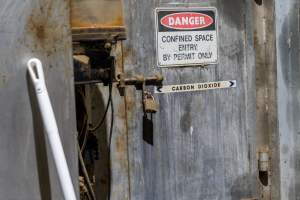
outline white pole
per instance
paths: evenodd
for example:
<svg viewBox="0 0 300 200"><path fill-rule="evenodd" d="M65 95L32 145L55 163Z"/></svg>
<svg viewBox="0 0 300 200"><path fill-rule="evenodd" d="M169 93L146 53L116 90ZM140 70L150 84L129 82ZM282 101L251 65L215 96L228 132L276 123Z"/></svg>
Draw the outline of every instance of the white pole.
<svg viewBox="0 0 300 200"><path fill-rule="evenodd" d="M76 197L74 188L69 171L66 160L57 125L52 107L45 83L43 69L42 64L40 60L36 58L33 58L28 61L27 65L29 73L34 85L39 107L41 114L45 132L48 138L53 156L59 179L65 200L76 200Z"/></svg>

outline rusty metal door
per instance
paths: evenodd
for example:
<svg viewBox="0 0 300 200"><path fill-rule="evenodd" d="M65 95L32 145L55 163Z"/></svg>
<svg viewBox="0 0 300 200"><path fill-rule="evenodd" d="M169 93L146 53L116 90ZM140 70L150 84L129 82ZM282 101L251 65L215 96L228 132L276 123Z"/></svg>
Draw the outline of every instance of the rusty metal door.
<svg viewBox="0 0 300 200"><path fill-rule="evenodd" d="M134 89L128 88L126 92L126 108L127 114L130 199L135 200L214 200L239 200L245 198L252 198L256 196L256 177L255 132L255 67L251 21L251 1L230 0L226 1L218 0L192 1L155 1L142 0L136 1L124 0L125 19L127 28L127 39L124 43L123 54L125 70L128 74L142 73L148 75L158 72L164 76L164 84L168 85L229 80L237 80L237 88L189 93L158 94L154 95L159 104L159 112L153 116L153 134L154 144L150 145L143 140L143 118L141 94ZM184 7L195 6L214 7L218 10L219 36L219 63L215 65L188 67L166 68L157 68L156 63L154 9L158 7L177 7Z"/></svg>

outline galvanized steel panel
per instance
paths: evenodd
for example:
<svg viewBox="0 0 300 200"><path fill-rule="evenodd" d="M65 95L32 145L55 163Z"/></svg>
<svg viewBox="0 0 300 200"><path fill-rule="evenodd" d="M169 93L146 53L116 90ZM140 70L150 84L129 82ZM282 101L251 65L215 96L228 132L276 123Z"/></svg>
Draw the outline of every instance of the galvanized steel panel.
<svg viewBox="0 0 300 200"><path fill-rule="evenodd" d="M300 151L299 146L300 142L299 131L300 127L299 120L300 102L299 95L300 83L299 79L300 75L300 56L299 52L300 46L300 4L299 0L291 0L281 1L275 0L276 31L277 73L277 99L278 113L279 151L280 163L278 163L280 170L280 185L281 199L295 200L300 198L300 164Z"/></svg>
<svg viewBox="0 0 300 200"><path fill-rule="evenodd" d="M74 184L77 191L78 179L75 115L71 42L69 19L69 8L68 1L52 0L7 1L0 0L0 97L1 101L0 108L2 113L0 117L0 157L1 161L0 168L0 199L19 200L56 199L63 199L52 157L47 141L43 134L42 123L37 109L33 91L27 76L26 67L27 60L32 57L37 57L43 60L46 82L61 136Z"/></svg>
<svg viewBox="0 0 300 200"><path fill-rule="evenodd" d="M165 77L164 85L230 80L237 80L237 89L207 91L191 93L163 94L154 95L160 104L159 111L154 117L154 146L150 145L143 140L142 129L142 114L141 94L132 89L127 89L127 106L130 182L130 194L132 200L167 200L171 199L186 200L197 199L206 200L219 199L223 200L247 198L256 196L256 185L255 132L255 67L254 62L251 20L251 2L236 0L223 1L219 0L205 1L152 1L144 0L136 1L124 0L125 16L128 33L128 40L124 42L124 56L125 70L130 74L138 73L153 74L160 71ZM219 18L219 41L220 60L218 65L211 65L204 67L194 67L157 69L155 55L154 9L158 6L210 6L218 8Z"/></svg>

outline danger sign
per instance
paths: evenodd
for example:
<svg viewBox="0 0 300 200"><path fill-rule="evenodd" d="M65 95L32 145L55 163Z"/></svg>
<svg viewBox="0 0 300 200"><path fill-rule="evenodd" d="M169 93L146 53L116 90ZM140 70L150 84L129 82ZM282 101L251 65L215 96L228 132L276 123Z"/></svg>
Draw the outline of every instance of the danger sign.
<svg viewBox="0 0 300 200"><path fill-rule="evenodd" d="M156 8L156 32L157 54L157 63L159 67L182 66L197 65L212 64L216 64L218 60L218 46L217 23L216 19L217 14L215 8Z"/></svg>

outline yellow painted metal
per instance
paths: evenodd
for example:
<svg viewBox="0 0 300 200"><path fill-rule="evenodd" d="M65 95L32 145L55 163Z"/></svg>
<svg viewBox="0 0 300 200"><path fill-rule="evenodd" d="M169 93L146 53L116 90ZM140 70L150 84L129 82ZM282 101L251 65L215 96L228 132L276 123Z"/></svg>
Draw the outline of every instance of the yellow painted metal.
<svg viewBox="0 0 300 200"><path fill-rule="evenodd" d="M71 20L72 28L98 28L103 29L112 28L119 28L124 26L122 4L121 0L71 0Z"/></svg>

